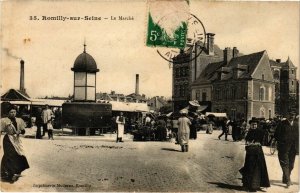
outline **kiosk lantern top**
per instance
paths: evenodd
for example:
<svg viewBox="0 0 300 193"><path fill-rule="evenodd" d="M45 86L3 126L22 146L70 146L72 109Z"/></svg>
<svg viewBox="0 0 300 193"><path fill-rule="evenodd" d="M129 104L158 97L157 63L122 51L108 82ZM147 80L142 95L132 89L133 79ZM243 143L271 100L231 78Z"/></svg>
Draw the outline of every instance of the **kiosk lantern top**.
<svg viewBox="0 0 300 193"><path fill-rule="evenodd" d="M73 69L72 67L71 69L72 71L77 72L92 72L90 73L96 72L94 73L99 72L99 68L98 70L97 65L93 57L87 53L86 52L86 46L84 43L84 52L79 55L76 59L74 63Z"/></svg>

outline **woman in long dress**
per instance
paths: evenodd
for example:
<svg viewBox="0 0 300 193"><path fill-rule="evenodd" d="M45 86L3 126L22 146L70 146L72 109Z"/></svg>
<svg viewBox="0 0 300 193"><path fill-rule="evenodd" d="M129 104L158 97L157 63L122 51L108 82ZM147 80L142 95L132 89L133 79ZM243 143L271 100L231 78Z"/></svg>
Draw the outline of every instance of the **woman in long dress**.
<svg viewBox="0 0 300 193"><path fill-rule="evenodd" d="M121 111L120 116L117 116L116 121L118 129L117 130L117 137L116 142L123 142L122 138L123 138L124 133L125 117L124 117L122 112Z"/></svg>
<svg viewBox="0 0 300 193"><path fill-rule="evenodd" d="M178 139L181 146L182 152L188 152L188 147L190 132L190 125L192 124L190 120L186 117L188 112L186 109L180 110L181 116L178 120Z"/></svg>
<svg viewBox="0 0 300 193"><path fill-rule="evenodd" d="M12 183L16 181L20 176L22 171L29 168L29 165L24 153L21 141L19 135L25 133L25 125L24 121L20 118L16 118L16 108L17 107L13 106L9 108L9 112L8 117L1 119L1 129L0 136L2 131L6 133L3 139L3 146L4 154L1 163L1 178L9 181Z"/></svg>
<svg viewBox="0 0 300 193"><path fill-rule="evenodd" d="M245 139L247 144L246 145L246 154L244 166L240 171L243 177L242 178L243 186L248 190L252 192L254 192L261 189L259 188L262 187L270 187L270 185L267 168L265 159L261 144L263 140L264 135L264 131L260 128L257 128L257 120L253 119L249 121L251 127Z"/></svg>

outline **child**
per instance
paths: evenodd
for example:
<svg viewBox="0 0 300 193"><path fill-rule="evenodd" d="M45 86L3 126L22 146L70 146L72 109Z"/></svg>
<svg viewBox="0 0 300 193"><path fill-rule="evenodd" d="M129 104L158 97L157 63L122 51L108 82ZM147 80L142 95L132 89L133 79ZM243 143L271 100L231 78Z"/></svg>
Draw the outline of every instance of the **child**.
<svg viewBox="0 0 300 193"><path fill-rule="evenodd" d="M54 140L53 135L53 119L49 120L47 124L48 134L48 138Z"/></svg>

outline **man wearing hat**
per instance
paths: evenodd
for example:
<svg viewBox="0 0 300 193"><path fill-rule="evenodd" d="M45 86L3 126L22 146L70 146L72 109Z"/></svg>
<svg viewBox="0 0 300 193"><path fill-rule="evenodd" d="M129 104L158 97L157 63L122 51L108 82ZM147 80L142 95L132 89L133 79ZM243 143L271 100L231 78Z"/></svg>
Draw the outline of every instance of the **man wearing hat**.
<svg viewBox="0 0 300 193"><path fill-rule="evenodd" d="M295 157L299 150L299 126L298 119L293 119L292 115L287 117L288 118L283 118L282 120L277 127L274 136L277 142L278 154L279 161L283 172L282 181L285 185L286 183L287 189L291 184L292 186L292 182L290 178L291 173L294 167Z"/></svg>
<svg viewBox="0 0 300 193"><path fill-rule="evenodd" d="M191 121L186 117L188 113L187 109L184 109L180 111L181 116L178 120L178 127L179 125L178 132L178 136L179 142L181 146L182 152L188 152L188 145L190 133L190 129Z"/></svg>
<svg viewBox="0 0 300 193"><path fill-rule="evenodd" d="M43 121L43 132L42 136L45 136L45 133L48 132L48 124L54 116L53 112L52 111L49 107L47 103L45 106L45 108L42 112L41 116ZM50 139L50 136L49 137Z"/></svg>
<svg viewBox="0 0 300 193"><path fill-rule="evenodd" d="M0 139L1 137L1 131L6 133L3 139L3 146L4 154L1 161L1 178L9 181L13 183L19 178L22 171L29 168L29 165L25 156L19 136L21 134L25 134L25 125L24 121L20 118L16 118L17 110L16 106L11 105L8 110L8 117L2 118L1 120L1 124Z"/></svg>

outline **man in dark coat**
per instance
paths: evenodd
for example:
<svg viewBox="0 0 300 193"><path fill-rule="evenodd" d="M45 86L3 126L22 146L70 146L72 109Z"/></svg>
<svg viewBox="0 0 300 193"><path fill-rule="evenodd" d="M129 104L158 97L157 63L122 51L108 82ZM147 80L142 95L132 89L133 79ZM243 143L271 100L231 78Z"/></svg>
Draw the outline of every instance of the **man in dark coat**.
<svg viewBox="0 0 300 193"><path fill-rule="evenodd" d="M226 125L226 123L227 119L225 117L220 123L221 128L222 126L222 132L218 137L219 141L221 137L225 134L225 139L227 142L228 129Z"/></svg>
<svg viewBox="0 0 300 193"><path fill-rule="evenodd" d="M190 139L197 139L197 133L198 119L198 115L194 115L193 117L192 124L190 128Z"/></svg>
<svg viewBox="0 0 300 193"><path fill-rule="evenodd" d="M295 159L298 149L299 137L299 132L298 119L297 117L294 121L291 119L283 119L279 124L275 132L274 136L277 141L278 153L279 162L283 172L282 182L286 184L287 188L292 184L290 177L292 171L294 167L294 163Z"/></svg>

